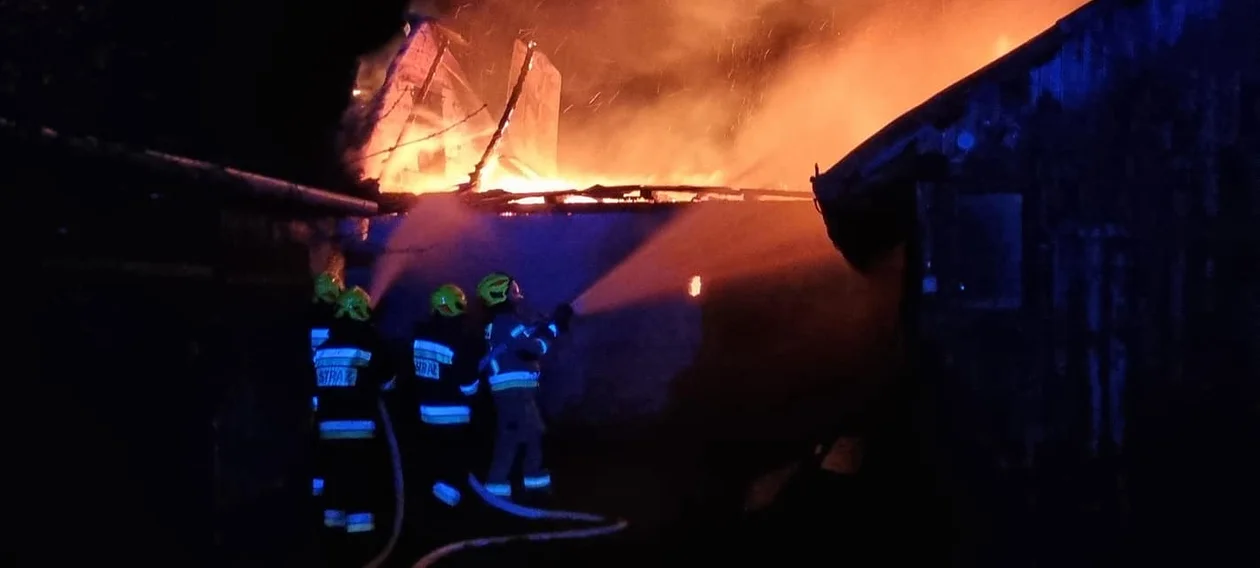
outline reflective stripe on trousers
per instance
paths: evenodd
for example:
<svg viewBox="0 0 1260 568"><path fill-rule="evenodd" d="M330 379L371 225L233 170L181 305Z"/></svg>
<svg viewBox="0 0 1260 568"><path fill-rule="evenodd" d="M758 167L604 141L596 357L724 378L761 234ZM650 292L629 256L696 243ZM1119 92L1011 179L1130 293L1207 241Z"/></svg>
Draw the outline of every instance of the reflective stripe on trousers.
<svg viewBox="0 0 1260 568"><path fill-rule="evenodd" d="M367 439L375 437L376 424L373 420L331 420L319 422L320 439Z"/></svg>
<svg viewBox="0 0 1260 568"><path fill-rule="evenodd" d="M490 388L492 392L516 388L536 388L538 385L539 373L532 371L513 371L494 375L489 378Z"/></svg>
<svg viewBox="0 0 1260 568"><path fill-rule="evenodd" d="M471 411L470 407L462 405L430 405L420 404L419 409L421 420L424 424L439 425L468 424L471 419Z"/></svg>
<svg viewBox="0 0 1260 568"><path fill-rule="evenodd" d="M467 396L472 396L478 393L480 384L480 380L478 379L469 384L460 386L461 393Z"/></svg>
<svg viewBox="0 0 1260 568"><path fill-rule="evenodd" d="M507 483L486 483L484 486L487 491L495 496L504 497L510 497L512 492L511 485Z"/></svg>
<svg viewBox="0 0 1260 568"><path fill-rule="evenodd" d="M346 515L345 511L332 509L326 509L324 512L324 526L330 528L335 528L344 527L346 524Z"/></svg>
<svg viewBox="0 0 1260 568"><path fill-rule="evenodd" d="M523 485L525 489L542 489L550 486L551 482L550 474L541 474L534 476L526 476L523 480Z"/></svg>
<svg viewBox="0 0 1260 568"><path fill-rule="evenodd" d="M374 517L372 513L358 512L345 515L345 521L346 531L349 533L355 533L370 532L374 530Z"/></svg>
<svg viewBox="0 0 1260 568"><path fill-rule="evenodd" d="M447 505L453 507L457 505L461 498L461 494L459 490L452 486L440 481L434 484L432 488L432 492L435 497Z"/></svg>

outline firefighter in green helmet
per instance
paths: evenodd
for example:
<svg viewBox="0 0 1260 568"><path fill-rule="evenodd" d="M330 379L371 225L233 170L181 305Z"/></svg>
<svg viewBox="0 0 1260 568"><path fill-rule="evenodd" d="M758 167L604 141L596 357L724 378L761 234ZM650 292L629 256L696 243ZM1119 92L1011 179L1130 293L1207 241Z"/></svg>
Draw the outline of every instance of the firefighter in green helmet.
<svg viewBox="0 0 1260 568"><path fill-rule="evenodd" d="M390 459L378 405L380 393L394 378L392 360L372 323L371 299L363 289L354 286L338 295L329 338L317 348L313 356L316 387L319 399L315 422L318 435L315 456L316 478L322 480L323 528L320 541L330 568L362 565L382 546L387 527L381 527L381 513L393 499L393 489L384 466Z"/></svg>
<svg viewBox="0 0 1260 568"><path fill-rule="evenodd" d="M404 399L414 402L410 409L417 432L413 458L408 460L412 474L409 509L417 512L425 526L421 528L427 537L438 540L448 532L457 531L458 522L467 510L467 479L470 472L470 428L472 417L472 397L478 393L480 386L478 365L485 351L485 343L477 329L469 324L467 300L464 291L452 283L437 288L430 296L429 317L416 326L412 339L413 374L409 381L400 386Z"/></svg>
<svg viewBox="0 0 1260 568"><path fill-rule="evenodd" d="M512 276L502 272L494 272L482 279L478 286L478 295L491 313L491 319L485 330L488 350L484 365L497 416L496 434L492 459L485 486L488 493L510 500L513 491L509 473L518 453L523 453L521 488L533 495L545 494L550 491L551 479L543 464L541 440L545 429L536 399L540 373L540 360L553 346L558 336L566 331L574 310L566 304L561 305L550 319L540 319L529 316L524 310L520 286Z"/></svg>
<svg viewBox="0 0 1260 568"><path fill-rule="evenodd" d="M307 316L307 323L310 341L311 354L328 339L336 310L339 297L344 290L342 282L333 272L325 271L314 277L313 291ZM323 492L324 480L317 476L312 479L312 495L319 498ZM312 391L311 396L311 421L319 406L318 391Z"/></svg>
<svg viewBox="0 0 1260 568"><path fill-rule="evenodd" d="M331 272L323 272L316 276L314 283L314 289L311 301L310 330L311 348L312 352L328 339L330 327L336 310L338 298L344 290L344 286L339 278Z"/></svg>

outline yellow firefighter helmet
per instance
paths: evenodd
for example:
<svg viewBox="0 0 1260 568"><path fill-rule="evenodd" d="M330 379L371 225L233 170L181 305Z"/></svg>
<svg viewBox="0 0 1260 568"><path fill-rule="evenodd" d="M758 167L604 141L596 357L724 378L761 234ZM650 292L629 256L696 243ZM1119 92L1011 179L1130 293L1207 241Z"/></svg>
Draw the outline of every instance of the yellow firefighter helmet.
<svg viewBox="0 0 1260 568"><path fill-rule="evenodd" d="M513 277L503 272L493 272L482 279L477 287L478 295L487 306L495 306L510 300L516 301L520 299L522 295L519 286Z"/></svg>
<svg viewBox="0 0 1260 568"><path fill-rule="evenodd" d="M431 295L430 299L430 303L432 311L440 315L447 317L454 317L464 313L466 309L466 296L463 290L454 284L444 284L436 289Z"/></svg>

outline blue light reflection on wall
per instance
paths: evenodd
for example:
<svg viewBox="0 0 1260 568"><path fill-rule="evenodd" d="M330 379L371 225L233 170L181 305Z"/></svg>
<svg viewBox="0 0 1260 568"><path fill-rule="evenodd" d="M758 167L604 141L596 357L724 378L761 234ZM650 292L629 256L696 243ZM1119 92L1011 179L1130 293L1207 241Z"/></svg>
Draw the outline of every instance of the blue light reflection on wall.
<svg viewBox="0 0 1260 568"><path fill-rule="evenodd" d="M454 281L473 298L477 281L491 270L506 270L519 280L531 309L548 313L557 303L571 301L611 270L672 218L679 210L658 209L653 211L518 215L481 214L475 226L441 238L437 246L443 251L413 250L385 253L405 256L403 271L380 300L382 330L393 339L404 340L414 323L428 312L427 294L438 285ZM687 281L680 282L676 297L664 297L615 310L581 318L573 334L565 339L549 361L542 404L548 414L582 422L637 419L659 413L666 406L669 382L693 363L700 336L700 310L687 296ZM402 227L414 231L411 222L401 216L374 219L369 240L389 251L390 237Z"/></svg>

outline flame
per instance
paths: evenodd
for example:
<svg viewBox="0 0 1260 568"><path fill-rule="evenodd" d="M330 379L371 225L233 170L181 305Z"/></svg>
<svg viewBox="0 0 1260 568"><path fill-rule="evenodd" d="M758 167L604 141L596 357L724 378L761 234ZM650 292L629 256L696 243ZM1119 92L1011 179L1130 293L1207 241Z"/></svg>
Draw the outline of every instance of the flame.
<svg viewBox="0 0 1260 568"><path fill-rule="evenodd" d="M568 191L594 186L647 185L731 186L805 190L814 166L832 164L885 125L959 79L1017 48L1087 0L1045 0L1039 3L1000 0L872 2L864 8L842 0L774 0L623 3L615 10L594 2L589 10L503 0L486 0L449 16L488 34L526 22L544 50L564 72L566 130L540 129L537 117L509 127L503 139L560 139L541 176L506 156L491 160L480 176L480 189L525 193ZM467 182L499 120L498 109L478 114L475 109L484 102L472 90L456 57L439 59L444 106L424 112L391 109L427 75L438 49L430 38L399 55L400 38L373 55L373 64L361 66L357 85L383 102L379 120L390 123L371 136L371 149L350 157L364 179L378 179L382 191L419 194L450 191ZM788 42L781 58L770 57L767 36ZM392 61L406 81L381 87ZM595 198L569 195L555 198L567 203L591 203ZM542 203L548 200L531 196L516 203ZM554 96L540 89L534 101ZM394 157L387 168L379 153ZM650 24L628 26L627 20Z"/></svg>
<svg viewBox="0 0 1260 568"><path fill-rule="evenodd" d="M497 189L515 193L531 193L554 192L588 188L598 185L608 186L661 185L682 185L705 186L721 185L724 180L723 172L714 172L707 174L619 177L579 174L552 178L511 173L502 168L498 160L492 160L483 174L483 188L488 190Z"/></svg>
<svg viewBox="0 0 1260 568"><path fill-rule="evenodd" d="M707 174L618 177L579 174L559 177L544 177L513 172L504 167L498 158L492 158L483 171L481 189L485 191L500 190L511 193L532 194L573 191L598 186L636 186L667 185L690 186L721 186L725 180L723 172L718 171ZM390 192L422 194L454 191L468 179L445 179L434 176L411 184L389 187ZM569 204L592 203L625 203L626 199L595 198L578 195L565 195L558 198L558 202ZM530 196L512 202L521 205L535 205L545 203L547 198L540 196ZM668 202L675 192L665 192L658 198Z"/></svg>
<svg viewBox="0 0 1260 568"><path fill-rule="evenodd" d="M576 175L572 177L548 178L535 178L519 175L503 174L496 171L483 182L483 188L489 190L501 190L513 193L540 193L570 191L584 189L596 186L680 185L703 186L721 185L723 179L720 171L705 175L677 176L644 176L632 178L611 178L600 176ZM559 202L568 204L587 203L624 203L626 199L600 199L578 195L566 195L558 198ZM534 196L515 200L514 203L524 205L546 203L545 197ZM658 199L669 201L668 195L661 195Z"/></svg>
<svg viewBox="0 0 1260 568"><path fill-rule="evenodd" d="M671 176L660 178L649 176L635 178L613 179L596 176L577 176L562 178L533 178L516 175L495 175L488 178L483 187L488 190L501 190L513 193L531 194L579 190L597 186L679 185L708 186L720 185L722 179L719 173L706 176ZM568 204L587 203L624 203L627 199L600 199L578 195L565 195L558 198L559 202ZM525 205L546 203L546 197L532 196L513 201L513 203ZM658 199L669 201L668 195L661 195Z"/></svg>

